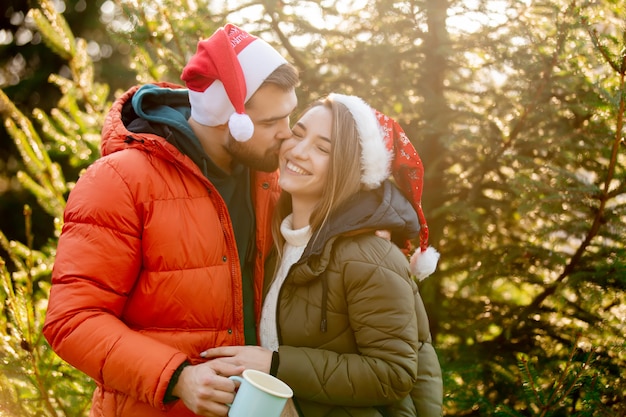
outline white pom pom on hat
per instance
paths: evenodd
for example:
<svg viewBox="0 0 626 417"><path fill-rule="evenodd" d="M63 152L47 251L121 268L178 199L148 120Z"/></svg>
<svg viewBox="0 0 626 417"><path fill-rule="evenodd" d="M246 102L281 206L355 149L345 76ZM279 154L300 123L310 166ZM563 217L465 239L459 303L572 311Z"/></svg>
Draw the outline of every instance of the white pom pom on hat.
<svg viewBox="0 0 626 417"><path fill-rule="evenodd" d="M245 141L249 140L252 136L254 131L254 125L252 121L249 116L245 114L233 113L230 117L228 123L229 129L231 134L236 140L241 141Z"/></svg>
<svg viewBox="0 0 626 417"><path fill-rule="evenodd" d="M424 171L421 159L400 125L394 120L372 108L359 97L332 93L328 98L346 106L354 118L360 139L361 149L361 163L362 167L361 182L366 188L372 189L377 187L392 174L397 185L401 189L412 205L417 213L420 225L420 245L410 258L410 268L413 275L420 281L433 273L436 269L440 254L432 246L428 246L428 228L421 204Z"/></svg>
<svg viewBox="0 0 626 417"><path fill-rule="evenodd" d="M411 271L419 281L421 281L435 272L440 255L438 251L431 246L428 246L423 252L420 247L414 252L410 259L410 267Z"/></svg>
<svg viewBox="0 0 626 417"><path fill-rule="evenodd" d="M287 62L274 48L264 41L231 24L217 30L210 38L198 42L197 50L183 70L181 77L188 87L192 118L201 124L208 126L216 126L228 123L231 135L238 141L247 141L252 137L254 130L253 122L245 112L245 104L261 85L266 78L277 68Z"/></svg>

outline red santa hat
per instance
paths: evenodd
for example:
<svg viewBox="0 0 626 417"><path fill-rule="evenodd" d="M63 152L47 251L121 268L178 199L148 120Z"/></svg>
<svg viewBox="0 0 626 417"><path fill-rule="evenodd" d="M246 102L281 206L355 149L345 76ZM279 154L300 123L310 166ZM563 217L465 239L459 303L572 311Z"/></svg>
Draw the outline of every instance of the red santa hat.
<svg viewBox="0 0 626 417"><path fill-rule="evenodd" d="M359 135L361 148L361 183L370 190L377 187L392 174L397 185L403 192L410 202L417 213L420 225L420 245L411 257L410 262L411 271L417 279L422 280L433 273L436 269L440 255L433 247L428 245L428 228L421 203L424 170L422 162L417 152L401 127L396 121L373 109L359 97L332 93L328 95L330 99L346 106L354 118Z"/></svg>
<svg viewBox="0 0 626 417"><path fill-rule="evenodd" d="M191 106L191 115L196 122L208 126L217 126L227 123L231 134L237 141L248 141L252 136L255 127L245 111L245 104L272 72L281 65L287 62L274 48L264 41L231 24L217 30L210 38L198 42L196 54L192 56L183 70L181 78L189 89L189 98Z"/></svg>

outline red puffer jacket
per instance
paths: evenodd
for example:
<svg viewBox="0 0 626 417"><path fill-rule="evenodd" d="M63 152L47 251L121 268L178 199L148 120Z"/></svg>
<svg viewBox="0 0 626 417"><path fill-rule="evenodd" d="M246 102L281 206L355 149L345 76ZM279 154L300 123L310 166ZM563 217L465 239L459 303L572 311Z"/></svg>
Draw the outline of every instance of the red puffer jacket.
<svg viewBox="0 0 626 417"><path fill-rule="evenodd" d="M152 134L138 134L127 131L121 120L122 107L139 87L134 87L116 101L106 119L101 148L103 157L91 165L81 177L69 197L52 277L52 286L44 331L45 336L59 356L97 381L91 416L193 416L179 400L172 406L164 406L163 398L172 374L183 361L200 362L199 352L211 347L244 344L241 273L233 231L227 208L216 190L191 160L162 138ZM271 246L269 219L279 193L277 173L267 174L253 173L253 202L256 215L255 306L258 320L260 313L264 259ZM163 82L164 87L179 88Z"/></svg>

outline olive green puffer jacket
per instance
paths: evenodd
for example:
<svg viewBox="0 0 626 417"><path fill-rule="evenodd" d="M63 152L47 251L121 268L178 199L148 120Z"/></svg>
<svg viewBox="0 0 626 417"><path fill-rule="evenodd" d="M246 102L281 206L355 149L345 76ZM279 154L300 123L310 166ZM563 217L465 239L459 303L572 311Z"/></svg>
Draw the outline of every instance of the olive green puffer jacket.
<svg viewBox="0 0 626 417"><path fill-rule="evenodd" d="M427 316L416 284L410 274L407 256L393 243L376 236L372 230L391 230L393 240L414 236L419 229L414 210L394 186L387 182L381 189L363 193L335 215L318 235L314 235L301 258L291 269L281 289L277 309L277 322L279 338L279 364L276 375L293 388L295 405L302 417L356 416L372 417L387 416L440 416L442 400L441 373L437 356L432 346Z"/></svg>

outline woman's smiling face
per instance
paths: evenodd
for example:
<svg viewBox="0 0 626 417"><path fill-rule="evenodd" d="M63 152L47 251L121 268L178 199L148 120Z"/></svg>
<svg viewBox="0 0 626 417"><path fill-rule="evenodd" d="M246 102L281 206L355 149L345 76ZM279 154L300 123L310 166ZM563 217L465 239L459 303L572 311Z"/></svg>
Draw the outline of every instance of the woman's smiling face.
<svg viewBox="0 0 626 417"><path fill-rule="evenodd" d="M289 192L294 200L306 201L310 204L316 204L321 197L327 179L331 148L332 114L330 109L322 105L317 105L308 110L298 121L292 129L294 135L282 143L279 154L280 172L279 184L283 190Z"/></svg>

